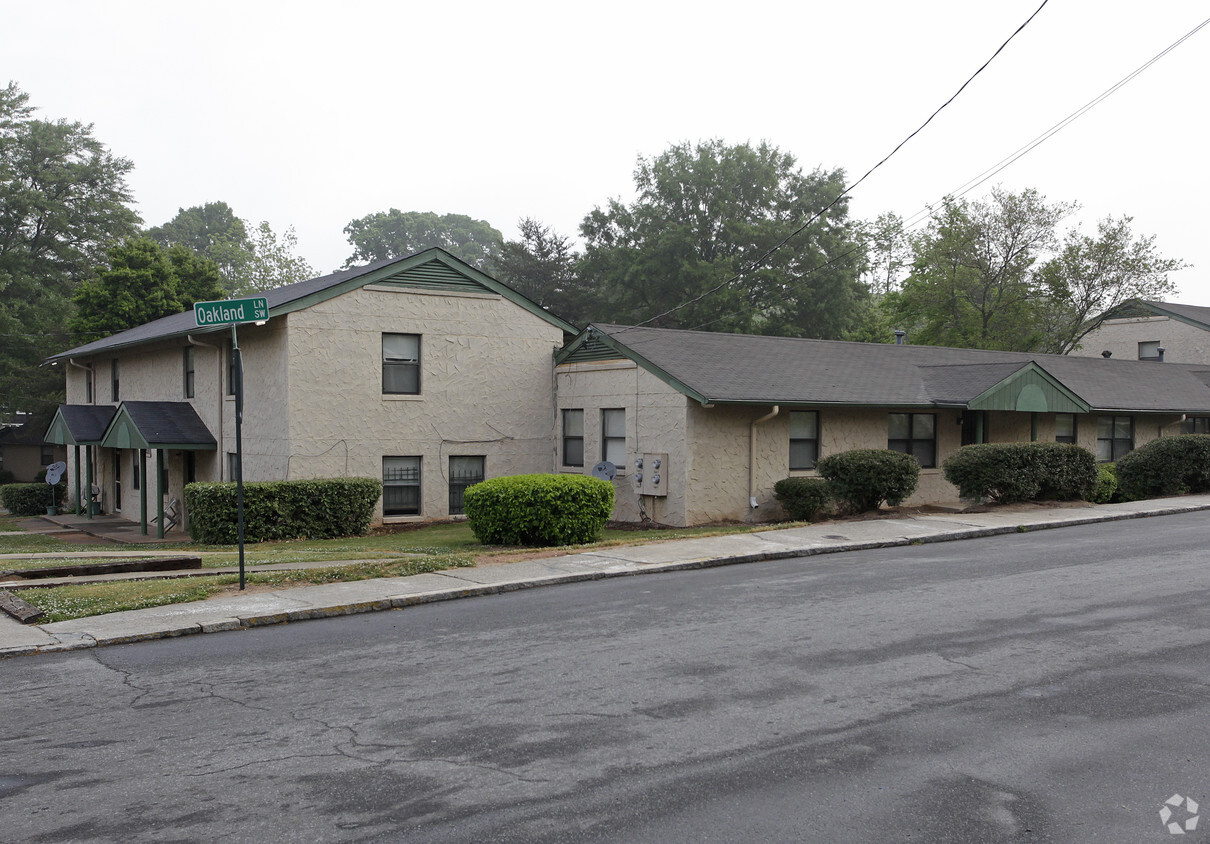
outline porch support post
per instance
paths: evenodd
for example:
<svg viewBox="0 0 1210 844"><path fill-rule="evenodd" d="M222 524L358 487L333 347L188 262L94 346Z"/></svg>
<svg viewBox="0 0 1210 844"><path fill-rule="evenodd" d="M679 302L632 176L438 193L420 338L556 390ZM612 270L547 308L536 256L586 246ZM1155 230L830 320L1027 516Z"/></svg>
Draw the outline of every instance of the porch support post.
<svg viewBox="0 0 1210 844"><path fill-rule="evenodd" d="M85 504L87 519L93 519L92 495L93 481L93 445L86 447L85 461L86 465L86 491Z"/></svg>
<svg viewBox="0 0 1210 844"><path fill-rule="evenodd" d="M164 464L163 449L156 449L156 487L157 493L156 497L157 507L157 535L159 539L164 539L164 504L163 497L164 493L163 484L163 472Z"/></svg>
<svg viewBox="0 0 1210 844"><path fill-rule="evenodd" d="M74 444L74 469L75 491L75 503L77 511L77 516L81 500L81 485L82 481L81 472L81 456L80 454L81 448L79 444Z"/></svg>
<svg viewBox="0 0 1210 844"><path fill-rule="evenodd" d="M140 496L140 534L146 536L148 532L147 511L147 480L145 476L145 469L146 457L145 450L141 448L137 450L137 462L135 468L136 478L139 482Z"/></svg>

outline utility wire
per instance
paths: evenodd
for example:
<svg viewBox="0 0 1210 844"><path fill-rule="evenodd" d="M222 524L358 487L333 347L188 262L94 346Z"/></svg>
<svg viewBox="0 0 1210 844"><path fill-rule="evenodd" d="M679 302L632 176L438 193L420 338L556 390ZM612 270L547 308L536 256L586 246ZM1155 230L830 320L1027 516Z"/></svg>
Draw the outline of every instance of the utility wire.
<svg viewBox="0 0 1210 844"><path fill-rule="evenodd" d="M943 196L936 204L944 205L967 194L1007 168L1112 95L1201 30L1210 24L1209 17L1100 94L997 163ZM859 238L855 246L804 273L803 280L785 291L790 292L800 288L812 274L832 266L859 251L866 242ZM937 214L932 205L927 205L904 221L898 231L903 233L915 228ZM729 315L724 315L692 327L696 329L704 328L726 319Z"/></svg>
<svg viewBox="0 0 1210 844"><path fill-rule="evenodd" d="M763 266L771 256L782 249L795 237L805 230L868 178L933 121L936 116L953 102L990 64L1025 27L1039 14L1050 0L1044 0L1041 4L960 87L919 126L900 142L885 156L856 181L847 187L807 220L780 241L725 281L695 297L651 318L639 323L637 327L644 326L668 316L688 306L704 299L740 280L746 275Z"/></svg>

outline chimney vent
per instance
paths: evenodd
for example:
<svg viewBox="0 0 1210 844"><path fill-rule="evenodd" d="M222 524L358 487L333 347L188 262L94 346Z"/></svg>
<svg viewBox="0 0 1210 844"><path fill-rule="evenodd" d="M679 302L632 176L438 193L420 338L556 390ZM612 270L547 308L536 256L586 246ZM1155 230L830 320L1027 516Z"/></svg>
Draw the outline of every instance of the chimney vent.
<svg viewBox="0 0 1210 844"><path fill-rule="evenodd" d="M1158 362L1164 362L1165 353L1166 349L1162 347L1157 348L1158 356Z"/></svg>
<svg viewBox="0 0 1210 844"><path fill-rule="evenodd" d="M1108 350L1105 350L1101 352L1101 356L1106 359L1110 358L1112 354L1112 352Z"/></svg>
<svg viewBox="0 0 1210 844"><path fill-rule="evenodd" d="M896 340L896 345L903 345L905 341L906 333L903 329L896 329L894 333Z"/></svg>

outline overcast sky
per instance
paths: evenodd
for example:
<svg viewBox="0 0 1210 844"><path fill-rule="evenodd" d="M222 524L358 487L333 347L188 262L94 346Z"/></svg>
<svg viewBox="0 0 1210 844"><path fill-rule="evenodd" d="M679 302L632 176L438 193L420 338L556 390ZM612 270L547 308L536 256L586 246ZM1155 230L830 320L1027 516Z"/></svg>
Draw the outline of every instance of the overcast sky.
<svg viewBox="0 0 1210 844"><path fill-rule="evenodd" d="M843 167L853 181L880 160L956 90L1039 5L1042 0L899 0L695 2L387 2L380 0L185 3L166 0L44 0L4 4L0 34L0 82L15 80L44 118L92 122L98 139L136 165L129 181L146 225L161 225L181 208L221 199L248 221L296 228L300 254L322 273L341 267L352 251L342 230L351 219L390 209L470 214L515 237L519 218L533 217L572 237L585 214L612 197L631 198L634 162L684 140L767 141L795 155L803 169ZM1035 19L939 117L853 193L851 215L870 219L887 210L907 217L985 171L1109 88L1210 17L1205 0L1051 0ZM1196 265L1175 275L1181 303L1210 305L1209 214L1210 32L1206 27L1093 110L971 194L980 197L997 182L1010 190L1034 187L1052 200L1078 200L1085 231L1106 215L1131 215L1136 233L1155 235L1161 253Z"/></svg>

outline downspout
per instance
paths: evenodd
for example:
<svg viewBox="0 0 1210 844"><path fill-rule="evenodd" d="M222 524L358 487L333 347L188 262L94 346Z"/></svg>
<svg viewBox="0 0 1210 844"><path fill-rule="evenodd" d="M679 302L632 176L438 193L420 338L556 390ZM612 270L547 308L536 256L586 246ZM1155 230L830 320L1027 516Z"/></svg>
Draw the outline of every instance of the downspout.
<svg viewBox="0 0 1210 844"><path fill-rule="evenodd" d="M749 505L752 510L758 507L755 495L755 476L756 446L755 442L756 426L772 419L779 414L779 405L774 405L770 413L754 420L750 423L749 486Z"/></svg>

